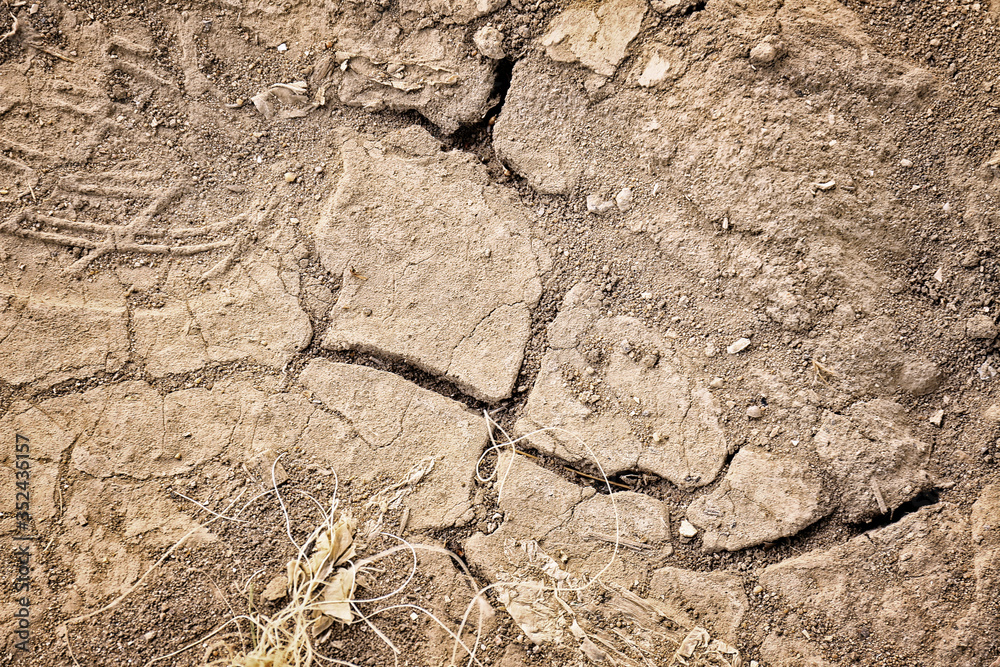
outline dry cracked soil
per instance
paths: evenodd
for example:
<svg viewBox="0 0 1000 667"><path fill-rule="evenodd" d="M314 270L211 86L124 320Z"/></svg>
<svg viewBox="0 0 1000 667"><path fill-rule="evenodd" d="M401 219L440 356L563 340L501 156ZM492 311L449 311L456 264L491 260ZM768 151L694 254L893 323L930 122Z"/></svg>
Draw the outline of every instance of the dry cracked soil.
<svg viewBox="0 0 1000 667"><path fill-rule="evenodd" d="M1000 664L1000 246L1000 1L986 0L2 0L0 51L0 663L14 665L306 665L238 659L260 636L248 619L274 616L289 603L288 561L319 548L309 537L332 505L352 522L357 559L388 550L347 588L346 622L308 616L313 663L388 666L498 665L995 667Z"/></svg>

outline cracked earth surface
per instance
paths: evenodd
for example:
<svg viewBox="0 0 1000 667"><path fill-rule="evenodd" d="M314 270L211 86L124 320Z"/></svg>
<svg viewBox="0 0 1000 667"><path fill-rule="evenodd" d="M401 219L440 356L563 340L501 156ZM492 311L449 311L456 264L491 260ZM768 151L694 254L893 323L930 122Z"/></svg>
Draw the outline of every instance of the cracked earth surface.
<svg viewBox="0 0 1000 667"><path fill-rule="evenodd" d="M373 624L336 625L316 641L325 655L357 665L451 665L454 641L422 608L456 631L477 588L490 586L476 657L484 665L660 665L691 664L781 666L1000 665L1000 355L998 347L999 3L905 0L476 0L215 0L133 3L105 0L9 2L0 21L0 556L0 655L5 665L135 665L175 652L168 664L204 665L211 631L249 609L280 610L286 564L315 525L333 494L359 519L358 545L373 552L400 544L393 534L438 550L396 556L357 589ZM31 534L30 652L18 648L17 537ZM19 506L18 443L30 441L30 517Z"/></svg>

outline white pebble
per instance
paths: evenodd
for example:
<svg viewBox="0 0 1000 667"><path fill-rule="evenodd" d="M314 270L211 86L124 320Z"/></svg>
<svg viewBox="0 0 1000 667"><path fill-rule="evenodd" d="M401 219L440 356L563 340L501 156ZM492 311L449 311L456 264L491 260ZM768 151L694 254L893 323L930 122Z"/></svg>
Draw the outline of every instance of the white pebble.
<svg viewBox="0 0 1000 667"><path fill-rule="evenodd" d="M610 210L615 205L611 202L606 201L597 195L587 195L586 202L588 212L598 214L603 214Z"/></svg>
<svg viewBox="0 0 1000 667"><path fill-rule="evenodd" d="M727 352L732 355L738 354L743 351L749 347L751 343L750 339L746 338L740 338L727 347Z"/></svg>
<svg viewBox="0 0 1000 667"><path fill-rule="evenodd" d="M696 536L698 532L694 525L692 525L689 521L685 519L681 523L678 531L680 536L686 538L692 538Z"/></svg>
<svg viewBox="0 0 1000 667"><path fill-rule="evenodd" d="M616 195L615 200L617 206L620 211L625 212L629 211L632 206L632 191L630 187L625 187Z"/></svg>
<svg viewBox="0 0 1000 667"><path fill-rule="evenodd" d="M282 53L287 51L288 47L286 43L282 43L277 46L277 51Z"/></svg>
<svg viewBox="0 0 1000 667"><path fill-rule="evenodd" d="M749 419L759 419L762 415L762 411L760 407L761 406L753 405L747 408L746 414Z"/></svg>

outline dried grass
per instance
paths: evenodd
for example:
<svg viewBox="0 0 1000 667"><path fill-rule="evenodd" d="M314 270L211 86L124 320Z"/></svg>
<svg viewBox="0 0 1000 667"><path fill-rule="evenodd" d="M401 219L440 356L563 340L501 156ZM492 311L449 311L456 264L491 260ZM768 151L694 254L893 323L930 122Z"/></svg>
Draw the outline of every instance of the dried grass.
<svg viewBox="0 0 1000 667"><path fill-rule="evenodd" d="M444 630L453 642L448 665L483 665L477 656L485 623L494 613L487 597L495 594L519 624L526 614L540 613L558 621L548 631L541 631L532 639L560 644L566 636L577 642L580 652L591 660L627 665L658 665L626 633L613 629L609 634L577 614L573 605L586 591L627 593L601 581L622 550L621 520L611 483L590 447L573 433L559 428L544 428L513 439L485 412L491 443L476 464L476 479L483 484L496 480L497 495L501 495L513 468L513 456L502 471L499 466L489 475L482 475L483 465L491 454L507 449L518 455L517 445L539 432L561 432L575 439L592 460L608 492L615 518L615 534L598 536L613 546L608 562L592 577L578 577L563 570L559 563L543 552L536 542L525 543L533 571L506 581L499 581L480 588L458 555L438 546L412 543L398 535L381 531L387 511L399 508L403 499L433 471L435 458L421 460L404 478L372 495L365 509L375 514L362 528L360 538L379 537L395 540L400 544L360 558L355 541L358 526L349 509L340 506L338 481L328 507L302 491L318 508L322 519L301 545L293 538L291 517L274 473L280 456L271 465L271 489L254 497L236 512L229 512L244 497L242 493L219 513L181 494L177 494L213 516L178 539L126 592L98 610L70 619L63 627L69 645L68 627L109 612L141 586L153 571L194 534L220 520L246 522L238 516L259 499L274 492L281 509L286 535L297 554L287 565L287 604L271 616L253 608L253 581L262 571L255 572L242 587L249 599L247 614L233 615L209 633L172 652L149 661L145 667L171 659L198 646L207 646L201 663L206 667L310 667L315 664L355 665L352 661L323 653L318 648L334 627L365 626L387 646L397 666L403 652L378 626L379 617L392 612L408 611L422 615ZM423 606L406 603L393 604L391 599L405 592L419 571L418 551L451 557L469 583L472 596L457 627L451 627ZM741 661L735 649L709 637L706 631L697 627L686 635L655 634L677 649L668 665L740 667ZM390 592L366 598L357 596L365 581L380 573L378 563L407 551L412 562L401 583ZM476 629L467 631L475 613Z"/></svg>

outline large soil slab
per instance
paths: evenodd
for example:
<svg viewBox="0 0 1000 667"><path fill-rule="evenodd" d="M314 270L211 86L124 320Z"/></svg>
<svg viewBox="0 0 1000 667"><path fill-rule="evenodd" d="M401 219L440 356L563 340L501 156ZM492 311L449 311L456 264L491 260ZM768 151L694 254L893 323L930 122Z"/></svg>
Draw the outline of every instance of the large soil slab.
<svg viewBox="0 0 1000 667"><path fill-rule="evenodd" d="M790 451L773 453L747 448L741 449L733 459L722 483L709 494L695 500L688 509L688 517L692 524L705 530L702 546L707 550L736 550L794 535L823 517L837 511L849 523L859 523L892 513L933 486L933 479L928 470L931 448L929 444L913 436L905 410L901 405L884 399L850 405L841 415L827 410L814 438L794 443Z"/></svg>
<svg viewBox="0 0 1000 667"><path fill-rule="evenodd" d="M52 496L43 491L51 488L59 460L67 455L72 468L90 478L128 480L167 479L197 471L205 463L220 457L251 464L294 448L306 452L340 473L387 486L405 481L416 467L425 470L419 481L407 486L399 501L411 510L409 528L414 531L451 526L469 509L474 466L488 438L484 421L459 404L385 371L315 360L303 371L302 380L316 396L310 400L301 393L262 388L244 380L219 382L209 389L198 387L161 392L142 380L107 385L33 404L17 402L0 423L4 437L20 433L38 442L34 456L49 463L35 481L50 507ZM3 456L12 460L13 447Z"/></svg>
<svg viewBox="0 0 1000 667"><path fill-rule="evenodd" d="M416 467L427 471L421 481L406 487L405 505L410 511L409 527L415 531L454 525L470 508L475 466L488 440L487 426L482 418L468 411L462 404L420 387L394 374L365 367L314 360L302 372L301 381L311 389L324 406L346 420L355 444L350 458L343 461L342 468L356 475L387 478L393 484L407 479ZM321 434L316 434L312 447L325 449Z"/></svg>
<svg viewBox="0 0 1000 667"><path fill-rule="evenodd" d="M726 550L732 551L793 535L829 513L832 509L824 496L823 479L807 461L796 457L780 456L745 448L737 452L723 481L710 494L698 498L689 507L687 517L692 524L706 531L702 538L704 548L709 551Z"/></svg>
<svg viewBox="0 0 1000 667"><path fill-rule="evenodd" d="M882 650L890 650L895 655L912 655L914 660L937 665L986 665L993 655L993 639L999 631L996 600L1000 559L1000 540L996 529L1000 496L995 485L985 489L969 515L949 503L926 507L885 528L868 532L829 549L817 550L768 567L759 578L765 589L778 593L786 604L821 623L825 618L837 624L842 650L870 636L876 639ZM815 654L829 653L818 648L813 635L810 647Z"/></svg>
<svg viewBox="0 0 1000 667"><path fill-rule="evenodd" d="M153 376L192 371L209 364L245 360L280 368L309 344L313 333L309 318L299 305L299 276L297 272L279 269L272 253L260 253L250 261L241 263L220 277L203 282L190 279L175 272L161 289L163 301L154 305L138 307L134 312L135 347Z"/></svg>
<svg viewBox="0 0 1000 667"><path fill-rule="evenodd" d="M516 431L538 449L574 463L598 463L608 475L633 469L658 475L685 489L711 484L720 470L728 451L725 434L719 422L719 407L710 392L674 353L670 340L629 317L602 317L599 312L600 292L592 284L582 283L569 291L548 333L549 346Z"/></svg>
<svg viewBox="0 0 1000 667"><path fill-rule="evenodd" d="M128 358L127 316L124 299L107 293L103 298L88 298L83 294L72 294L60 290L53 293L0 293L0 379L14 385L37 381L50 384L70 378L84 378L93 374L118 370Z"/></svg>
<svg viewBox="0 0 1000 667"><path fill-rule="evenodd" d="M343 104L373 111L417 111L446 133L453 133L462 126L480 122L494 102L493 92L496 75L496 63L489 59L468 58L463 43L466 31L461 27L429 26L430 20L419 21L417 27L401 30L399 24L386 18L370 26L362 26L351 15L342 16L330 33L335 50L317 64L312 79L312 85L320 91L330 90ZM469 20L478 14L487 13L472 6L459 8L454 18ZM429 11L428 7L413 2L415 11Z"/></svg>
<svg viewBox="0 0 1000 667"><path fill-rule="evenodd" d="M350 136L343 143L344 174L316 228L316 244L325 269L344 280L322 343L325 348L362 350L401 360L446 379L474 397L493 402L509 397L518 374L529 334L530 313L541 295L536 258L527 235L528 213L506 190L489 184L485 170L468 153L442 152L439 142L422 128L411 127L370 143Z"/></svg>

